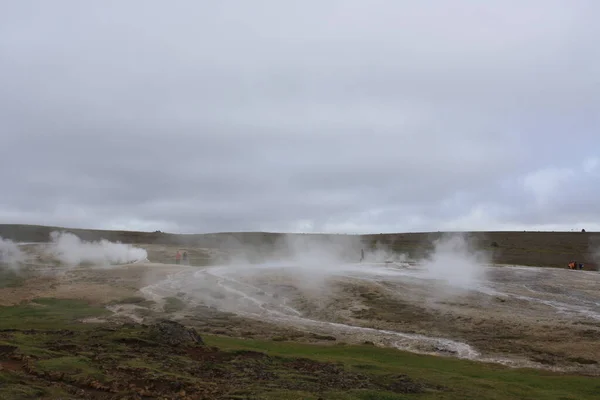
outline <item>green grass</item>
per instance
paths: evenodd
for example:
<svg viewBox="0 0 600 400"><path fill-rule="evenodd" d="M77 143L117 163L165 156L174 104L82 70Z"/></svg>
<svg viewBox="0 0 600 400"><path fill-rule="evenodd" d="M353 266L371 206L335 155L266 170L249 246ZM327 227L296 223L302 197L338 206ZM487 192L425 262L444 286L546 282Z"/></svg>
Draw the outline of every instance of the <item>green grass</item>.
<svg viewBox="0 0 600 400"><path fill-rule="evenodd" d="M5 268L0 264L0 289L3 288L19 287L23 285L25 278L22 274L18 274L14 271L10 269Z"/></svg>
<svg viewBox="0 0 600 400"><path fill-rule="evenodd" d="M5 329L61 329L75 325L82 327L87 325L77 324L77 320L88 317L97 317L109 314L111 313L102 307L91 306L84 301L78 300L57 299L49 298L41 298L28 303L24 303L16 306L0 307L0 326Z"/></svg>
<svg viewBox="0 0 600 400"><path fill-rule="evenodd" d="M43 388L38 387L30 385L16 384L8 386L0 385L0 395L2 399L38 399L48 395L48 391Z"/></svg>
<svg viewBox="0 0 600 400"><path fill-rule="evenodd" d="M37 299L32 303L0 308L0 323L3 328L17 328L16 332L1 333L0 349L16 345L19 354L32 357L31 367L46 378L33 378L21 371L0 370L0 398L71 398L53 383L58 379L68 385L83 385L93 380L108 385L125 382L121 394L131 395L129 384L140 380L146 382L168 382L186 385L189 391L198 388L226 391L228 398L291 399L387 400L408 399L490 399L583 400L600 398L600 378L576 376L526 369L511 369L493 364L485 364L443 357L427 356L367 345L324 344L320 345L288 342L242 339L211 335L202 335L207 345L217 349L214 358L193 358L186 352L160 342L149 329L135 324L108 328L76 323L77 318L104 315L105 309L90 306L81 301L50 299ZM422 393L410 394L391 389L389 385L406 377L423 387ZM361 378L372 383L359 390ZM0 352L0 363L8 360Z"/></svg>
<svg viewBox="0 0 600 400"><path fill-rule="evenodd" d="M61 357L52 358L38 361L36 364L37 370L45 372L59 372L67 374L74 378L92 378L102 380L104 380L104 377L100 371L92 366L90 360L84 357L78 356L65 356Z"/></svg>
<svg viewBox="0 0 600 400"><path fill-rule="evenodd" d="M380 394L356 393L349 397L338 398L379 399L403 399L407 398L434 399L525 399L547 400L554 399L569 400L598 399L600 394L600 378L565 375L542 371L526 369L509 369L501 366L440 357L419 355L401 351L370 346L326 345L312 345L296 343L249 340L214 336L204 336L205 341L210 345L226 350L246 350L261 351L273 356L296 357L305 357L321 361L340 362L353 370L375 374L387 374L392 373L405 374L417 380L423 380L428 383L448 387L448 391L416 395L404 395L390 394L382 398Z"/></svg>
<svg viewBox="0 0 600 400"><path fill-rule="evenodd" d="M166 299L165 297L164 311L168 313L171 313L183 310L185 307L185 302L178 298L174 297L167 297Z"/></svg>

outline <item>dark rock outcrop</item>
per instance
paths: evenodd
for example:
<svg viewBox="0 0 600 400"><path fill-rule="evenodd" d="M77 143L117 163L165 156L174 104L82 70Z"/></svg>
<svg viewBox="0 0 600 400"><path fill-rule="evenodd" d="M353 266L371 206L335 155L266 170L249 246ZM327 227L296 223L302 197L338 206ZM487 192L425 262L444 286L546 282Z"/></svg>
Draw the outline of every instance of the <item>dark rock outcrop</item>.
<svg viewBox="0 0 600 400"><path fill-rule="evenodd" d="M173 346L198 345L205 345L202 339L195 329L191 328L187 328L178 322L167 320L162 320L150 327L150 334L153 340Z"/></svg>

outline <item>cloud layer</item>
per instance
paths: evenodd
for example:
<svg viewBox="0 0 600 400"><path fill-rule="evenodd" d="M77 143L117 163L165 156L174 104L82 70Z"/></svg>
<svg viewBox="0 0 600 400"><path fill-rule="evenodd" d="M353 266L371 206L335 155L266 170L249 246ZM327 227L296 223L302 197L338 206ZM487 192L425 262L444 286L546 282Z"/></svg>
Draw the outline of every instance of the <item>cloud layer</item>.
<svg viewBox="0 0 600 400"><path fill-rule="evenodd" d="M0 221L86 227L197 232L240 230L371 232L423 230L574 229L600 230L600 164L600 52L598 48L600 3L593 1L488 1L433 2L332 0L291 2L269 0L204 2L106 1L100 5L64 0L48 1L3 2L0 6L0 176L3 196L0 200Z"/></svg>

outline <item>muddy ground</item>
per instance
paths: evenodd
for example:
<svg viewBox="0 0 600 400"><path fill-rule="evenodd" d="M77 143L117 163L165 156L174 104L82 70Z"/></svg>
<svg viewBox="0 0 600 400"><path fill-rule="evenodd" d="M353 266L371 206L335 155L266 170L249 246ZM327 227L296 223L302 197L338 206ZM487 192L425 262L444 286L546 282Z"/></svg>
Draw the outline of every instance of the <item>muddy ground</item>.
<svg viewBox="0 0 600 400"><path fill-rule="evenodd" d="M151 323L165 316L198 328L199 332L282 341L369 343L423 353L501 363L506 365L531 367L600 375L600 276L597 272L507 266L486 267L484 276L468 289L449 286L426 275L415 265L392 263L353 264L304 270L300 275L295 268L209 267L167 264L177 246L146 245L150 262L105 268L50 268L40 259L29 267L29 276L16 286L0 288L0 305L12 305L37 298L80 299L109 308L113 314L107 317L89 319L84 322L104 325L131 321ZM204 248L186 248L194 260L216 258L215 251Z"/></svg>

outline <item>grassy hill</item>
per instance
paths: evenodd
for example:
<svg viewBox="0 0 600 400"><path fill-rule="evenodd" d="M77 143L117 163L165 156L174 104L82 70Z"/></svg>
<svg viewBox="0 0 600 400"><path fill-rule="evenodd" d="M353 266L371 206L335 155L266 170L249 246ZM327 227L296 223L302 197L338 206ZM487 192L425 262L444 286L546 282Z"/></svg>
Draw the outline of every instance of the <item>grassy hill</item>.
<svg viewBox="0 0 600 400"><path fill-rule="evenodd" d="M155 244L222 248L251 247L269 252L277 241L285 237L302 237L323 242L350 244L354 247L373 248L384 245L396 252L405 253L413 257L422 256L433 249L433 242L444 234L440 232L422 233L394 233L363 235L319 234L292 234L261 232L238 232L203 234L176 234L157 232L116 231L66 228L46 226L0 224L0 237L19 242L44 242L49 240L49 236L52 231L63 231L70 232L87 241L104 239L135 244ZM586 263L586 269L597 269L597 262L600 258L600 232L468 232L467 237L474 243L476 248L489 251L494 262L499 263L555 267L565 267L569 261L574 260Z"/></svg>

